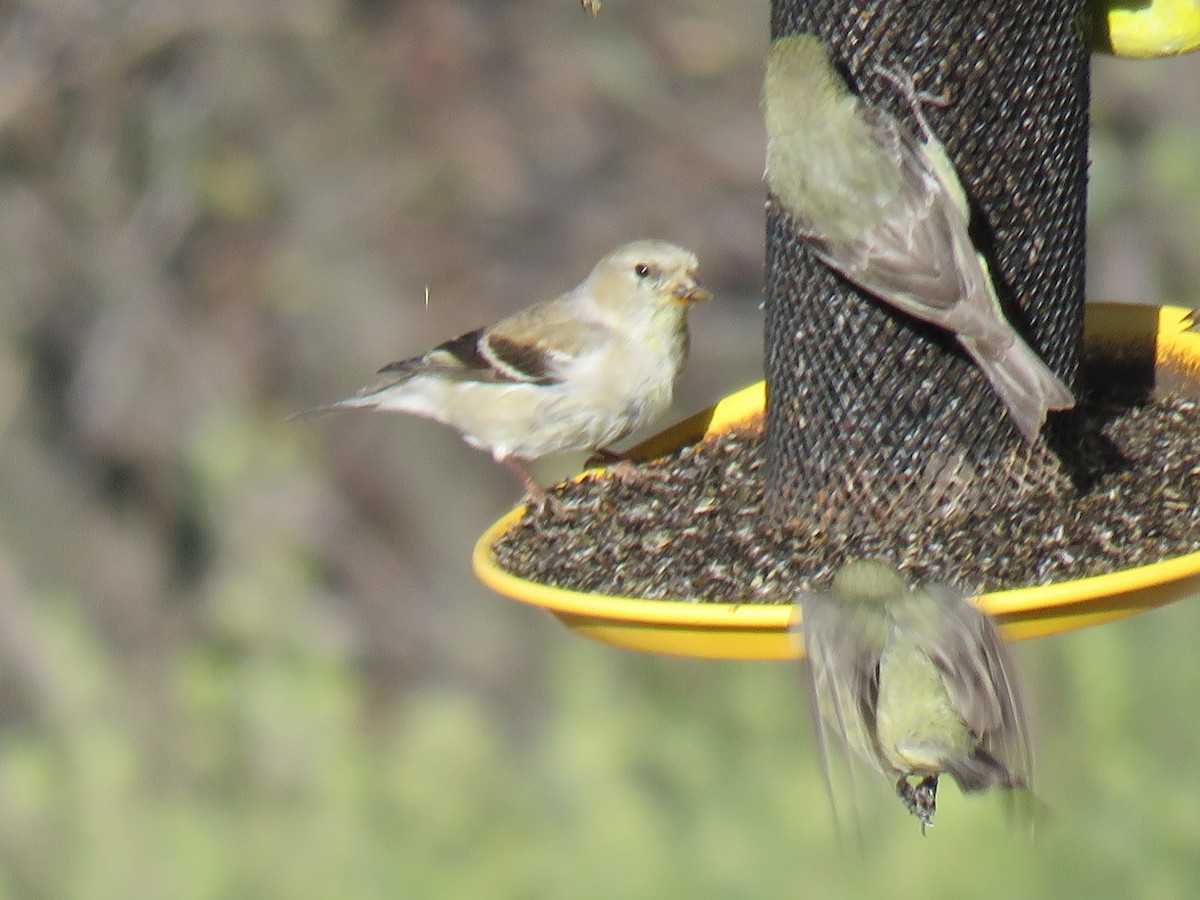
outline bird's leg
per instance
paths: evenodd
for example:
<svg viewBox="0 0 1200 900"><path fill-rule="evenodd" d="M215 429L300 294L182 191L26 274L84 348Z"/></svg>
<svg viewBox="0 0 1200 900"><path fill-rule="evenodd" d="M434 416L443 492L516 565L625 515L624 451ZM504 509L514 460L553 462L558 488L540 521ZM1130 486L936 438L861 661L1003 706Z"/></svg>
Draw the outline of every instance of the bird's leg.
<svg viewBox="0 0 1200 900"><path fill-rule="evenodd" d="M905 775L900 777L896 784L896 791L908 812L920 821L922 836L926 833L927 828L931 826L933 816L936 811L936 794L938 782L938 775L927 776L914 786Z"/></svg>
<svg viewBox="0 0 1200 900"><path fill-rule="evenodd" d="M876 66L874 70L876 74L888 81L907 102L927 142L935 137L923 111L922 104L926 103L940 107L947 107L951 102L944 96L916 90L912 76L906 72Z"/></svg>
<svg viewBox="0 0 1200 900"><path fill-rule="evenodd" d="M498 462L520 481L525 490L533 510L539 515L545 512L548 508L553 509L554 505L552 498L545 491L534 479L524 464L519 460L513 457L498 458Z"/></svg>
<svg viewBox="0 0 1200 900"><path fill-rule="evenodd" d="M603 466L611 477L624 484L634 483L640 477L639 468L636 462L623 453L602 447L594 449L592 455L585 464L586 469Z"/></svg>

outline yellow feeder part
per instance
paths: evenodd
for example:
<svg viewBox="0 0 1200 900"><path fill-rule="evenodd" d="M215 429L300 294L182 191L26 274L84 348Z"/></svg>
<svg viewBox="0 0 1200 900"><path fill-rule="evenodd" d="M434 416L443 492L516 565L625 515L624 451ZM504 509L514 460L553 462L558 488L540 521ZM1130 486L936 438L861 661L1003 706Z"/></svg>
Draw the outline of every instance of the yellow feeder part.
<svg viewBox="0 0 1200 900"><path fill-rule="evenodd" d="M1093 16L1096 24L1093 48L1120 57L1149 59L1176 55L1193 51L1200 47L1200 0L1092 0Z"/></svg>
<svg viewBox="0 0 1200 900"><path fill-rule="evenodd" d="M525 509L519 506L489 528L476 543L472 560L475 573L483 583L504 596L549 610L573 632L631 650L703 658L774 660L798 658L803 650L791 628L793 612L790 604L722 604L685 600L667 601L592 594L553 587L513 575L497 566L492 548L496 541L519 521ZM1188 597L1200 597L1200 556L1200 551L1146 566L1049 585L1000 591L982 595L975 601L980 608L997 618L1007 639L1018 640L1046 636L1123 618ZM1086 306L1086 330L1089 347L1104 354L1146 357L1153 353L1159 382L1164 385L1193 385L1200 392L1200 335L1186 330L1187 309L1098 303ZM730 395L711 408L673 426L630 451L633 458L651 459L684 444L756 419L765 411L765 390L762 382Z"/></svg>

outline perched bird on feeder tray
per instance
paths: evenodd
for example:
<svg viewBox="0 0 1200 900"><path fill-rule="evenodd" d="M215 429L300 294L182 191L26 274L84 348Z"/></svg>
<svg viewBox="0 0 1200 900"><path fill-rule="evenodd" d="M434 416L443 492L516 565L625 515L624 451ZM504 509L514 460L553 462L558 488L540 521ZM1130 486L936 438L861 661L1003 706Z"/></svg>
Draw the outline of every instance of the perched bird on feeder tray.
<svg viewBox="0 0 1200 900"><path fill-rule="evenodd" d="M435 420L456 429L469 445L488 452L519 478L540 509L546 501L545 491L533 480L524 463L552 453L580 450L607 452L607 447L666 412L689 348L686 315L689 304L712 296L694 280L699 261L693 252L661 241L640 241L623 245L602 259L579 285L556 298L532 306L492 326L463 334L423 354L382 367L383 381L344 399L301 413L301 417L342 409L376 409L408 413Z"/></svg>
<svg viewBox="0 0 1200 900"><path fill-rule="evenodd" d="M946 586L909 587L896 569L879 561L856 561L839 570L828 593L807 593L798 599L805 652L810 663L814 718L823 771L833 799L826 737L832 735L848 750L881 772L896 778L896 792L924 831L934 816L939 775L948 774L968 793L996 787L1030 791L1032 774L1032 754L1025 713L1012 662L992 620L966 601L961 594Z"/></svg>
<svg viewBox="0 0 1200 900"><path fill-rule="evenodd" d="M1048 411L1074 407L1073 394L1004 318L987 265L974 246L969 231L970 210L965 193L943 147L926 122L910 78L879 70L907 96L924 136L920 141L906 124L852 94L831 63L824 45L814 35L800 34L775 39L768 52L762 102L768 140L766 172L767 185L798 224L798 234L820 260L860 288L905 313L954 333L998 394L1022 435L1035 441Z"/></svg>

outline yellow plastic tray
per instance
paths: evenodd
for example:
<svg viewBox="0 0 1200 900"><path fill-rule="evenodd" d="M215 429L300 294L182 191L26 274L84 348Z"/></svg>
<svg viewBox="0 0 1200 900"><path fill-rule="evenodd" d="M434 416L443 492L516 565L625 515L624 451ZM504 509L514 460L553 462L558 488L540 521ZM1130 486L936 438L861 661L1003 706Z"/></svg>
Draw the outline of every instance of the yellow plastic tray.
<svg viewBox="0 0 1200 900"><path fill-rule="evenodd" d="M1200 47L1200 0L1092 0L1093 14L1098 16L1099 32L1096 36L1096 49L1122 57L1148 59L1175 55L1194 51Z"/></svg>
<svg viewBox="0 0 1200 900"><path fill-rule="evenodd" d="M726 604L652 600L569 591L514 576L497 566L491 547L520 518L524 510L520 506L491 526L477 542L472 559L475 573L485 585L510 598L548 610L576 633L613 645L646 652L706 658L778 660L800 657L801 648L789 629L793 613L790 605ZM1200 552L1154 564L1056 584L988 593L975 600L981 609L997 617L1007 639L1018 640L1044 636L1116 620L1190 596L1200 597ZM1200 334L1185 331L1186 310L1104 303L1087 306L1086 334L1089 346L1102 353L1153 353L1162 383L1193 382L1200 393ZM644 459L656 457L687 441L727 429L762 415L765 399L764 385L759 383L728 396L713 407L683 421L636 447L630 455Z"/></svg>

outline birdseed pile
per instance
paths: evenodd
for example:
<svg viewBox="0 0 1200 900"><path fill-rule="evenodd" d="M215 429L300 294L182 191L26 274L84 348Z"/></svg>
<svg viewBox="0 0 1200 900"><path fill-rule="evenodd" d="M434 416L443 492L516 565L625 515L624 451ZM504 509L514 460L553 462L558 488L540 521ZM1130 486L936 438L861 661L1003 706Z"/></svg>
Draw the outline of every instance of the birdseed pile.
<svg viewBox="0 0 1200 900"><path fill-rule="evenodd" d="M655 599L734 603L787 603L798 591L826 583L834 570L849 558L882 557L903 567L911 579L950 582L971 593L1079 578L1147 564L1200 549L1200 402L1179 396L1136 402L1108 394L1084 399L1074 432L1078 437L1062 456L1074 479L1031 490L1014 481L1009 495L996 495L986 510L950 511L941 517L917 521L898 514L881 521L856 522L854 529L830 528L814 513L812 521L776 527L764 512L763 441L761 423L708 438L620 475L603 474L553 489L554 504L540 515L528 514L494 545L498 564L507 571L540 583L594 593Z"/></svg>

